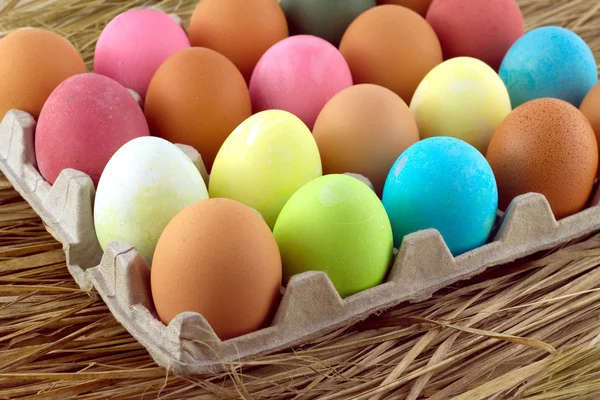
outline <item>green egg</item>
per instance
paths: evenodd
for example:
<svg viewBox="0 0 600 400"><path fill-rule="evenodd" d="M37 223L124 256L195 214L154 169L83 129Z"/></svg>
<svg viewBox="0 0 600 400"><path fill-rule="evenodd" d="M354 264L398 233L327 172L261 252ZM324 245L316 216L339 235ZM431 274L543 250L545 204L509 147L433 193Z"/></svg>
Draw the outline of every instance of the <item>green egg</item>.
<svg viewBox="0 0 600 400"><path fill-rule="evenodd" d="M375 0L281 0L281 5L287 17L290 34L307 34L317 36L328 41L337 47L339 44L344 33L351 22L363 12L375 6Z"/></svg>
<svg viewBox="0 0 600 400"><path fill-rule="evenodd" d="M293 195L283 208L275 224L274 232L282 258L284 276L289 277L307 271L322 271L326 273L341 296L346 297L382 283L387 275L393 256L393 242L391 226L385 210L377 195L365 184L351 176L334 174L321 177L306 184Z"/></svg>

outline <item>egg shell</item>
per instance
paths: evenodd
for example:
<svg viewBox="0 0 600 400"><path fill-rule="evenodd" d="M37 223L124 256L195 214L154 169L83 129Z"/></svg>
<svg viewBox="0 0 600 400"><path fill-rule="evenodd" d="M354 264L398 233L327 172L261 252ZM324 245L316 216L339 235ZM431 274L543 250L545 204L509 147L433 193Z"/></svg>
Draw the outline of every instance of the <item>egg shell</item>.
<svg viewBox="0 0 600 400"><path fill-rule="evenodd" d="M281 0L281 5L287 18L290 29L290 33L294 35L301 34L305 34L317 36L330 42L335 46L338 46L345 31L351 22L363 12L375 6L375 0L331 0L325 1L303 0Z"/></svg>
<svg viewBox="0 0 600 400"><path fill-rule="evenodd" d="M418 13L424 18L430 5L432 0L377 0L377 5L382 5L389 4L402 6L410 9Z"/></svg>
<svg viewBox="0 0 600 400"><path fill-rule="evenodd" d="M288 28L285 16L277 0L202 0L197 5L192 15L188 29L190 41L193 46L210 48L224 55L235 64L248 82L256 65L261 56L274 44L288 37Z"/></svg>
<svg viewBox="0 0 600 400"><path fill-rule="evenodd" d="M103 30L98 39L94 55L94 72L110 77L128 88L135 90L144 99L153 75L163 62L170 56L180 50L191 46L185 32L175 20L160 10L148 8L137 8L123 12L111 20Z"/></svg>
<svg viewBox="0 0 600 400"><path fill-rule="evenodd" d="M281 110L269 110L254 115L242 123L227 139L216 157L209 183L210 197L223 197L233 199L257 210L265 219L269 226L273 227L281 209L293 193L306 183L322 175L322 167L318 149L313 136L308 128L296 116Z"/></svg>
<svg viewBox="0 0 600 400"><path fill-rule="evenodd" d="M594 86L586 96L580 106L580 110L584 115L588 121L591 125L595 133L597 141L600 142L600 83Z"/></svg>
<svg viewBox="0 0 600 400"><path fill-rule="evenodd" d="M546 197L557 219L582 211L592 192L598 166L598 146L593 130L583 114L579 110L568 103L557 99L538 99L526 103L515 109L498 128L493 136L488 149L487 158L491 165L497 179L500 199L499 204L501 210L505 210L514 197L530 192L541 193Z"/></svg>
<svg viewBox="0 0 600 400"><path fill-rule="evenodd" d="M274 229L274 233L282 256L284 277L289 277L307 271L323 271L328 275L341 297L346 297L379 284L384 281L391 263L393 252L392 230L384 208L375 193L367 186L355 178L345 175L333 174L318 178L305 185L292 196L281 212Z"/></svg>
<svg viewBox="0 0 600 400"><path fill-rule="evenodd" d="M383 203L392 223L395 247L399 247L406 235L423 229L434 229L438 230L452 254L456 256L485 244L494 226L497 211L498 199L497 185L491 168L481 153L465 142L454 138L444 137L436 137L423 140L410 147L400 156L390 171L384 188Z"/></svg>
<svg viewBox="0 0 600 400"><path fill-rule="evenodd" d="M353 172L365 176L371 181L377 193L381 195L387 174L397 157L411 145L419 140L419 134L415 120L410 110L404 101L392 91L380 86L369 84L360 84L345 89L332 98L322 110L314 126L313 133L320 152L324 174Z"/></svg>
<svg viewBox="0 0 600 400"><path fill-rule="evenodd" d="M41 29L28 28L15 31L0 40L0 120L2 120L7 112L12 109L24 110L37 119L44 104L54 89L64 80L74 75L86 73L86 66L74 46L66 39L55 33Z"/></svg>
<svg viewBox="0 0 600 400"><path fill-rule="evenodd" d="M434 0L429 8L426 18L435 31L440 41L445 59L464 56L476 58L485 62L497 71L505 55L509 49L525 32L523 16L518 5L515 0Z"/></svg>
<svg viewBox="0 0 600 400"><path fill-rule="evenodd" d="M528 101L540 98L557 98L568 102L578 108L585 96L598 81L597 65L593 53L589 47L578 35L567 29L561 27L549 26L535 29L527 33L514 43L506 55L499 70L500 76L507 86L511 99L512 107L515 108Z"/></svg>
<svg viewBox="0 0 600 400"><path fill-rule="evenodd" d="M436 136L445 136L454 137L465 141L474 146L484 155L492 135L498 126L511 111L511 107L509 95L503 82L495 71L484 62L468 57L458 57L444 62L433 69L421 82L414 95L410 106L418 125L421 138L426 138Z"/></svg>
<svg viewBox="0 0 600 400"><path fill-rule="evenodd" d="M251 115L252 111L249 93L244 79L233 63L216 51L204 48L188 48L175 53L163 63L152 78L145 101L145 114L153 134L175 143L180 143L192 146L201 154L206 167L209 172L217 152L229 134L242 122Z"/></svg>
<svg viewBox="0 0 600 400"><path fill-rule="evenodd" d="M283 40L271 47L261 58L253 72L249 87L254 113L271 109L278 109L290 112L299 117L311 130L319 113L328 100L340 91L353 84L349 67L341 54L333 45L322 39L308 35L297 35Z"/></svg>
<svg viewBox="0 0 600 400"><path fill-rule="evenodd" d="M51 93L40 114L35 135L35 148L37 165L41 174L49 183L53 184L63 169L70 168L86 173L96 185L108 161L121 146L135 138L149 135L149 129L141 109L132 95L122 86L110 78L93 73L75 75L63 82Z"/></svg>
<svg viewBox="0 0 600 400"><path fill-rule="evenodd" d="M96 193L94 205L94 224L99 243L104 248L111 242L123 242L134 246L146 262L150 265L157 242L163 230L173 217L186 207L198 201L208 198L207 189L200 173L192 161L178 147L163 139L154 137L141 137L130 141L120 148L109 161L100 179Z"/></svg>
<svg viewBox="0 0 600 400"><path fill-rule="evenodd" d="M204 316L218 336L224 340L255 331L267 325L278 304L282 279L281 259L277 244L268 226L254 211L240 203L229 199L209 199L191 205L175 216L165 229L158 243L151 272L151 289L157 312L162 321L167 324L177 315L183 312L196 312Z"/></svg>
<svg viewBox="0 0 600 400"><path fill-rule="evenodd" d="M355 19L345 33L340 46L340 50L350 67L354 83L369 83L381 85L393 91L409 104L416 87L430 70L443 61L442 52L439 41L434 31L424 18L412 10L394 5L381 5L368 10Z"/></svg>

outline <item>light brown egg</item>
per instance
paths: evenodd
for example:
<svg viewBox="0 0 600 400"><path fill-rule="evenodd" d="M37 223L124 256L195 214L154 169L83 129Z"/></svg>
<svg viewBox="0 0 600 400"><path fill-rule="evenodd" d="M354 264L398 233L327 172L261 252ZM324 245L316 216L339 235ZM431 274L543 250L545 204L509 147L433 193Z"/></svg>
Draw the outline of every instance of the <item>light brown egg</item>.
<svg viewBox="0 0 600 400"><path fill-rule="evenodd" d="M527 102L513 110L493 134L487 153L487 157L497 180L499 195L499 208L504 211L516 196L530 192L541 193L546 197L557 219L571 215L580 211L585 207L592 192L598 165L598 146L593 130L583 114L575 107L562 100L545 98Z"/></svg>
<svg viewBox="0 0 600 400"><path fill-rule="evenodd" d="M188 48L175 53L161 65L151 80L146 96L144 108L146 117L153 134L175 143L190 145L201 154L206 167L209 171L216 155L224 141L237 126L251 115L251 104L248 88L240 72L226 57L212 50L204 48Z"/></svg>
<svg viewBox="0 0 600 400"><path fill-rule="evenodd" d="M282 279L282 267L280 253L274 237L264 220L252 209L238 202L227 199L207 199L191 205L176 215L163 232L159 240L153 257L151 273L151 289L157 312L161 320L167 325L175 316L185 311L196 312L204 316L219 337L224 340L242 335L260 329L268 324L278 303Z"/></svg>
<svg viewBox="0 0 600 400"><path fill-rule="evenodd" d="M416 12L425 17L428 9L432 1L433 0L377 0L377 5L389 4L393 4L406 7L411 9Z"/></svg>
<svg viewBox="0 0 600 400"><path fill-rule="evenodd" d="M383 87L371 84L360 84L346 89L334 96L325 106L319 115L314 127L313 132L321 156L324 174L347 173L357 173L369 178L377 193L381 195L387 175L395 161L405 149L419 140L417 124L410 110L404 101L392 91Z"/></svg>
<svg viewBox="0 0 600 400"><path fill-rule="evenodd" d="M423 17L410 9L393 5L381 5L368 10L355 19L344 34L339 48L348 63L355 84L370 83L381 85L393 91L409 104L417 87L426 74L443 60L441 45L434 31Z"/></svg>
<svg viewBox="0 0 600 400"><path fill-rule="evenodd" d="M188 30L188 35L192 46L206 47L217 51L229 58L239 69L247 81L251 78L253 70L261 56L273 45L288 36L288 28L285 16L277 0L201 0L193 13Z"/></svg>
<svg viewBox="0 0 600 400"><path fill-rule="evenodd" d="M4 117L5 113L13 108L25 111L33 115L37 119L44 103L52 92L61 82L74 75L86 72L86 66L75 48L69 41L57 34L46 30L26 28L16 31L8 35L0 41L0 122Z"/></svg>
<svg viewBox="0 0 600 400"><path fill-rule="evenodd" d="M585 116L588 120L592 127L595 133L597 139L600 145L600 83L597 83L588 93L584 99L580 106L580 110Z"/></svg>

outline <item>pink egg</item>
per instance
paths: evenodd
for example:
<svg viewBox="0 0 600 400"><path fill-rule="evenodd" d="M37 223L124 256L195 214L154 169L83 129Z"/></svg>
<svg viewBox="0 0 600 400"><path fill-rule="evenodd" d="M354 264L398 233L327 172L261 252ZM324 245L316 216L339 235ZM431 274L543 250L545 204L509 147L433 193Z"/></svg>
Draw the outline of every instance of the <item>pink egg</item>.
<svg viewBox="0 0 600 400"><path fill-rule="evenodd" d="M35 134L35 149L37 162L40 173L52 185L63 169L72 168L88 174L96 185L104 168L111 157L122 145L135 138L149 135L149 129L142 110L134 98L122 85L107 77L93 73L87 73L74 76L64 81L53 91L41 110Z"/></svg>
<svg viewBox="0 0 600 400"><path fill-rule="evenodd" d="M185 32L175 20L161 11L149 8L130 9L115 17L103 30L97 42L94 57L94 72L110 77L120 83L127 88L134 90L144 99L150 80L160 65L171 55L185 48L190 47L190 43Z"/></svg>
<svg viewBox="0 0 600 400"><path fill-rule="evenodd" d="M311 130L321 110L334 95L353 84L350 69L344 58L337 48L321 38L309 35L300 35L287 38L272 46L260 59L252 75L249 86L253 109L254 113L270 109L280 109L293 113L303 121Z"/></svg>

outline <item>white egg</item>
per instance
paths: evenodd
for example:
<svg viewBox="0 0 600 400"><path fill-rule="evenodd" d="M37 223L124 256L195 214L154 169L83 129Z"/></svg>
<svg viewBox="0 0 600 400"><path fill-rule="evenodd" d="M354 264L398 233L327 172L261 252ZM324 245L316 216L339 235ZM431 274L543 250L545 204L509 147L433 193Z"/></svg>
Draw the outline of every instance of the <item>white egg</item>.
<svg viewBox="0 0 600 400"><path fill-rule="evenodd" d="M208 198L207 188L201 175L197 168L181 149L166 140L155 137L141 137L130 141L121 147L108 162L100 178L95 198L94 211L94 220L96 233L101 246L105 248L112 241L124 242L133 245L149 265L159 238L164 228L179 211L196 202Z"/></svg>

